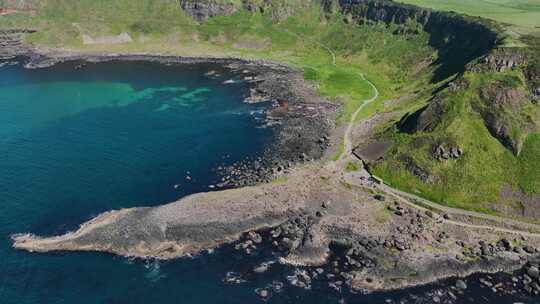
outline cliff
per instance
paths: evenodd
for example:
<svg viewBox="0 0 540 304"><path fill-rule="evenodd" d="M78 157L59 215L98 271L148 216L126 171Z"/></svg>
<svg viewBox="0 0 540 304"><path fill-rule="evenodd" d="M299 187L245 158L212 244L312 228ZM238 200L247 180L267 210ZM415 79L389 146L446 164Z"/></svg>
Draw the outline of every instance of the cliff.
<svg viewBox="0 0 540 304"><path fill-rule="evenodd" d="M234 3L229 1L213 0L206 1L190 0L183 0L179 2L182 9L187 14L193 18L198 21L203 21L209 18L217 16L226 16L230 15L235 12L237 8Z"/></svg>
<svg viewBox="0 0 540 304"><path fill-rule="evenodd" d="M398 25L399 29L395 31L395 34L426 32L430 35L429 45L438 51L438 56L433 65L437 67L433 80L438 82L456 73L463 72L467 63L490 52L497 44L500 39L496 25L486 20L464 16L452 13L435 11L415 6L398 3L388 0L326 0L292 1L243 0L240 4L236 1L218 0L183 0L179 3L184 11L198 21L203 21L216 16L230 15L239 10L243 9L253 12L261 12L270 16L275 20L281 20L297 12L310 6L319 5L328 14L339 12L350 20L359 24L374 23L384 23L388 25Z"/></svg>
<svg viewBox="0 0 540 304"><path fill-rule="evenodd" d="M438 67L434 76L434 82L442 80L456 73L463 72L467 63L490 52L497 45L499 38L495 25L491 24L487 21L446 12L441 12L410 5L402 4L387 0L339 0L339 8L342 14L351 16L354 21L358 23L382 22L386 24L394 24L402 26L401 32L421 30L427 32L430 36L429 44L438 51L438 58L433 64ZM326 7L330 7L327 3Z"/></svg>

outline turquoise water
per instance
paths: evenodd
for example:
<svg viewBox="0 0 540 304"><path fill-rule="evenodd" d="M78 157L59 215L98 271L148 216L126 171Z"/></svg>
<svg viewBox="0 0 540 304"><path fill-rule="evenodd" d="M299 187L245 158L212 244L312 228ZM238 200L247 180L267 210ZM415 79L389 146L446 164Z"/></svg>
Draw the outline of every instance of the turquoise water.
<svg viewBox="0 0 540 304"><path fill-rule="evenodd" d="M76 228L78 224L106 210L136 206L149 206L173 201L187 194L209 190L208 186L217 181L213 168L223 163L229 163L260 154L271 135L271 130L258 127L257 115L265 105L248 105L242 102L248 87L242 83L223 85L223 81L235 76L217 66L201 65L166 66L152 63L133 62L88 64L83 70L75 70L72 62L41 70L26 70L18 66L0 67L0 303L95 303L114 300L114 294L125 295L128 289L117 290L114 283L125 281L125 288L148 288L152 282L160 278L143 266L102 254L66 254L34 255L11 249L9 237L12 233L31 232L46 235L60 233ZM221 77L212 79L203 75L210 70L218 70ZM186 180L189 171L192 180Z"/></svg>
<svg viewBox="0 0 540 304"><path fill-rule="evenodd" d="M34 254L11 249L10 234L28 232L46 235L64 233L103 211L134 206L150 206L172 201L191 193L208 190L218 180L212 168L262 154L272 136L272 130L260 127L264 105L249 105L241 102L249 89L241 82L224 86L223 81L238 77L215 65L166 66L153 63L133 62L88 64L83 70L75 70L75 63L68 63L41 70L26 70L17 65L0 68L0 304L75 303L176 303L188 304L209 303L262 303L254 290L284 284L281 291L271 290L269 303L386 303L387 298L396 303L432 303L431 295L452 285L452 281L414 289L382 294L363 295L330 289L326 280L314 281L310 291L287 285L287 278L296 269L275 263L265 275L253 274L253 268L263 261L275 261L278 253L272 251L270 246L262 246L248 257L227 246L194 258L184 258L165 262L133 260L100 253L62 253ZM515 301L537 303L532 299L521 296L500 296L480 287L471 279L469 291L451 303L511 303ZM227 285L221 281L230 270L239 273L246 281L238 285ZM220 76L212 78L203 75L210 70L216 70Z"/></svg>

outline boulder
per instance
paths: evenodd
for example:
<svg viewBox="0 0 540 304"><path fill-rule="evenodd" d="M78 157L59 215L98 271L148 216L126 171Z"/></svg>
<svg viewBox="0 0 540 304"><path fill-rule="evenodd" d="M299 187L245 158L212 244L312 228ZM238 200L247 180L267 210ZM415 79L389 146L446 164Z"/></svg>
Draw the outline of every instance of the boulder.
<svg viewBox="0 0 540 304"><path fill-rule="evenodd" d="M527 269L527 273L531 278L535 279L539 278L540 274L540 272L538 268L534 266L532 266Z"/></svg>
<svg viewBox="0 0 540 304"><path fill-rule="evenodd" d="M255 267L253 271L256 273L264 273L268 271L269 267L270 266L266 263L262 263L262 264L256 267Z"/></svg>
<svg viewBox="0 0 540 304"><path fill-rule="evenodd" d="M455 286L460 290L466 290L467 288L467 284L462 280L457 280Z"/></svg>
<svg viewBox="0 0 540 304"><path fill-rule="evenodd" d="M374 197L374 199L375 199L382 202L386 200L385 196L380 194L376 194Z"/></svg>
<svg viewBox="0 0 540 304"><path fill-rule="evenodd" d="M269 291L265 289L260 289L256 291L259 296L264 299L268 298L269 296Z"/></svg>
<svg viewBox="0 0 540 304"><path fill-rule="evenodd" d="M531 246L524 246L523 249L526 253L531 254L535 253L535 249Z"/></svg>
<svg viewBox="0 0 540 304"><path fill-rule="evenodd" d="M258 244L262 243L262 239L261 235L255 232L256 231L252 231L248 233L248 235L249 239L255 243Z"/></svg>

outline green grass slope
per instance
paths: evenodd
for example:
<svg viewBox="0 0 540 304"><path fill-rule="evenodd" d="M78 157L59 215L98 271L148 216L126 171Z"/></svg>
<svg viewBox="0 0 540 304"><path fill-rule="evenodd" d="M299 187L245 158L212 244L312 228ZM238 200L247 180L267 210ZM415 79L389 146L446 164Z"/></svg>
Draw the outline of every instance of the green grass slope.
<svg viewBox="0 0 540 304"><path fill-rule="evenodd" d="M449 87L440 91L428 101L426 107L404 118L401 122L389 127L381 136L393 139L394 145L387 153L385 160L372 164L372 170L391 184L412 193L416 193L435 201L454 207L507 215L535 217L540 198L540 106L532 91L539 87L535 80L540 74L531 75L529 71L538 69L537 48L525 51L521 49L504 49L502 58L516 58L522 54L527 54L523 62L514 68L489 67L483 61L473 66ZM451 155L452 149L460 152L455 156ZM450 154L441 153L441 147Z"/></svg>

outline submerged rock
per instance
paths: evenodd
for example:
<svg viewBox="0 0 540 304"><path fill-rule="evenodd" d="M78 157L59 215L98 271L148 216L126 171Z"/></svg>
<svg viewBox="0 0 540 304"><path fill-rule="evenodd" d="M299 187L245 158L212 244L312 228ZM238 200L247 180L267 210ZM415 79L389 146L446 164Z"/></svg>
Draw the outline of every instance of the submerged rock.
<svg viewBox="0 0 540 304"><path fill-rule="evenodd" d="M462 290L466 290L467 288L467 283L466 285L465 281L461 280L457 280L455 285L458 289Z"/></svg>

